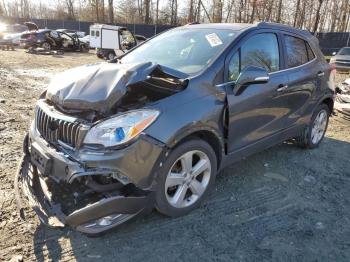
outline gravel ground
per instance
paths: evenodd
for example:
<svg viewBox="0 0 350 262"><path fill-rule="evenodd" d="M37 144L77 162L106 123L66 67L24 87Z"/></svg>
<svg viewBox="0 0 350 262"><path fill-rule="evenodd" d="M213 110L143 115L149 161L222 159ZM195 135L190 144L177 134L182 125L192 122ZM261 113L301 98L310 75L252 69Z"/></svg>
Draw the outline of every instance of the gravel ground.
<svg viewBox="0 0 350 262"><path fill-rule="evenodd" d="M41 225L33 213L28 209L28 222L22 222L17 215L13 189L13 178L18 160L21 154L21 143L33 115L33 108L36 100L52 76L56 73L81 64L97 62L97 58L92 53L88 54L68 53L61 57L30 55L20 50L11 52L0 51L0 251L0 261L6 261L21 255L25 261L140 261L165 261L221 261L350 261L350 123L338 116L332 116L325 139L317 150L302 150L292 144L284 143L248 158L226 169L218 176L215 188L201 208L184 217L171 219L154 212L144 217L133 220L101 238L89 238L68 229L61 230L51 229Z"/></svg>

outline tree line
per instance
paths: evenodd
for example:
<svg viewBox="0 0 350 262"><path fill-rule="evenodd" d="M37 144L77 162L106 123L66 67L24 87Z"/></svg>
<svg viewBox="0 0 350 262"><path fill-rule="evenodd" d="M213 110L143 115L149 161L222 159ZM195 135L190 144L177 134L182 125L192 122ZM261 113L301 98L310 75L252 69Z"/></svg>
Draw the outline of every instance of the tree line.
<svg viewBox="0 0 350 262"><path fill-rule="evenodd" d="M135 23L180 25L192 22L229 23L251 23L262 21L282 23L314 32L343 32L350 31L350 0L53 0L49 1L41 0L0 0L0 16L18 17L25 18L59 19L89 21L100 23Z"/></svg>

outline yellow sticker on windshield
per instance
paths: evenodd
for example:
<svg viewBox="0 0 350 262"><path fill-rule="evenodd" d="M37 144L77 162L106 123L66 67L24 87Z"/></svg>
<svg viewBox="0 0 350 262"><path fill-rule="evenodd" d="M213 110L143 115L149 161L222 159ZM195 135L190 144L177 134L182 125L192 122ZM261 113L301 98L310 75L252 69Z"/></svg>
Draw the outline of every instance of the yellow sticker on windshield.
<svg viewBox="0 0 350 262"><path fill-rule="evenodd" d="M205 36L210 45L213 47L223 44L223 43L219 37L218 37L216 33L211 33L213 34L209 34Z"/></svg>

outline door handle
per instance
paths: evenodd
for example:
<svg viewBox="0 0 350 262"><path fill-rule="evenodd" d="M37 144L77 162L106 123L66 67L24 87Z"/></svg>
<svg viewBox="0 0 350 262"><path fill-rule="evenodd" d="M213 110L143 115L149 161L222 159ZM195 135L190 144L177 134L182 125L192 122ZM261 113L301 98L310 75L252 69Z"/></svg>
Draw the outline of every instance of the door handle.
<svg viewBox="0 0 350 262"><path fill-rule="evenodd" d="M320 71L320 72L317 73L317 76L320 77L324 76L325 74L325 73Z"/></svg>
<svg viewBox="0 0 350 262"><path fill-rule="evenodd" d="M281 92L287 89L288 87L288 85L286 85L280 84L276 90L278 91L276 92Z"/></svg>

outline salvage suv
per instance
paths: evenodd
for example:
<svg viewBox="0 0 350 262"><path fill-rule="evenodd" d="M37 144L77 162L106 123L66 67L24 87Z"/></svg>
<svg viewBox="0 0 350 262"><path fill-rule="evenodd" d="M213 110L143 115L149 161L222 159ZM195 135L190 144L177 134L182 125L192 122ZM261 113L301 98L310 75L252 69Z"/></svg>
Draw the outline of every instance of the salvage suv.
<svg viewBox="0 0 350 262"><path fill-rule="evenodd" d="M150 39L123 56L109 63L92 64L69 70L55 77L41 96L35 108L35 118L24 141L24 151L15 180L16 195L21 217L24 217L23 195L27 198L42 222L55 227L69 226L86 234L98 234L115 227L136 216L156 209L163 214L174 217L184 215L198 207L213 186L216 174L229 165L247 156L287 140L292 140L306 148L315 148L321 143L326 131L329 117L333 109L334 73L319 49L317 39L308 32L277 24L259 23L255 24L196 24L175 28Z"/></svg>

